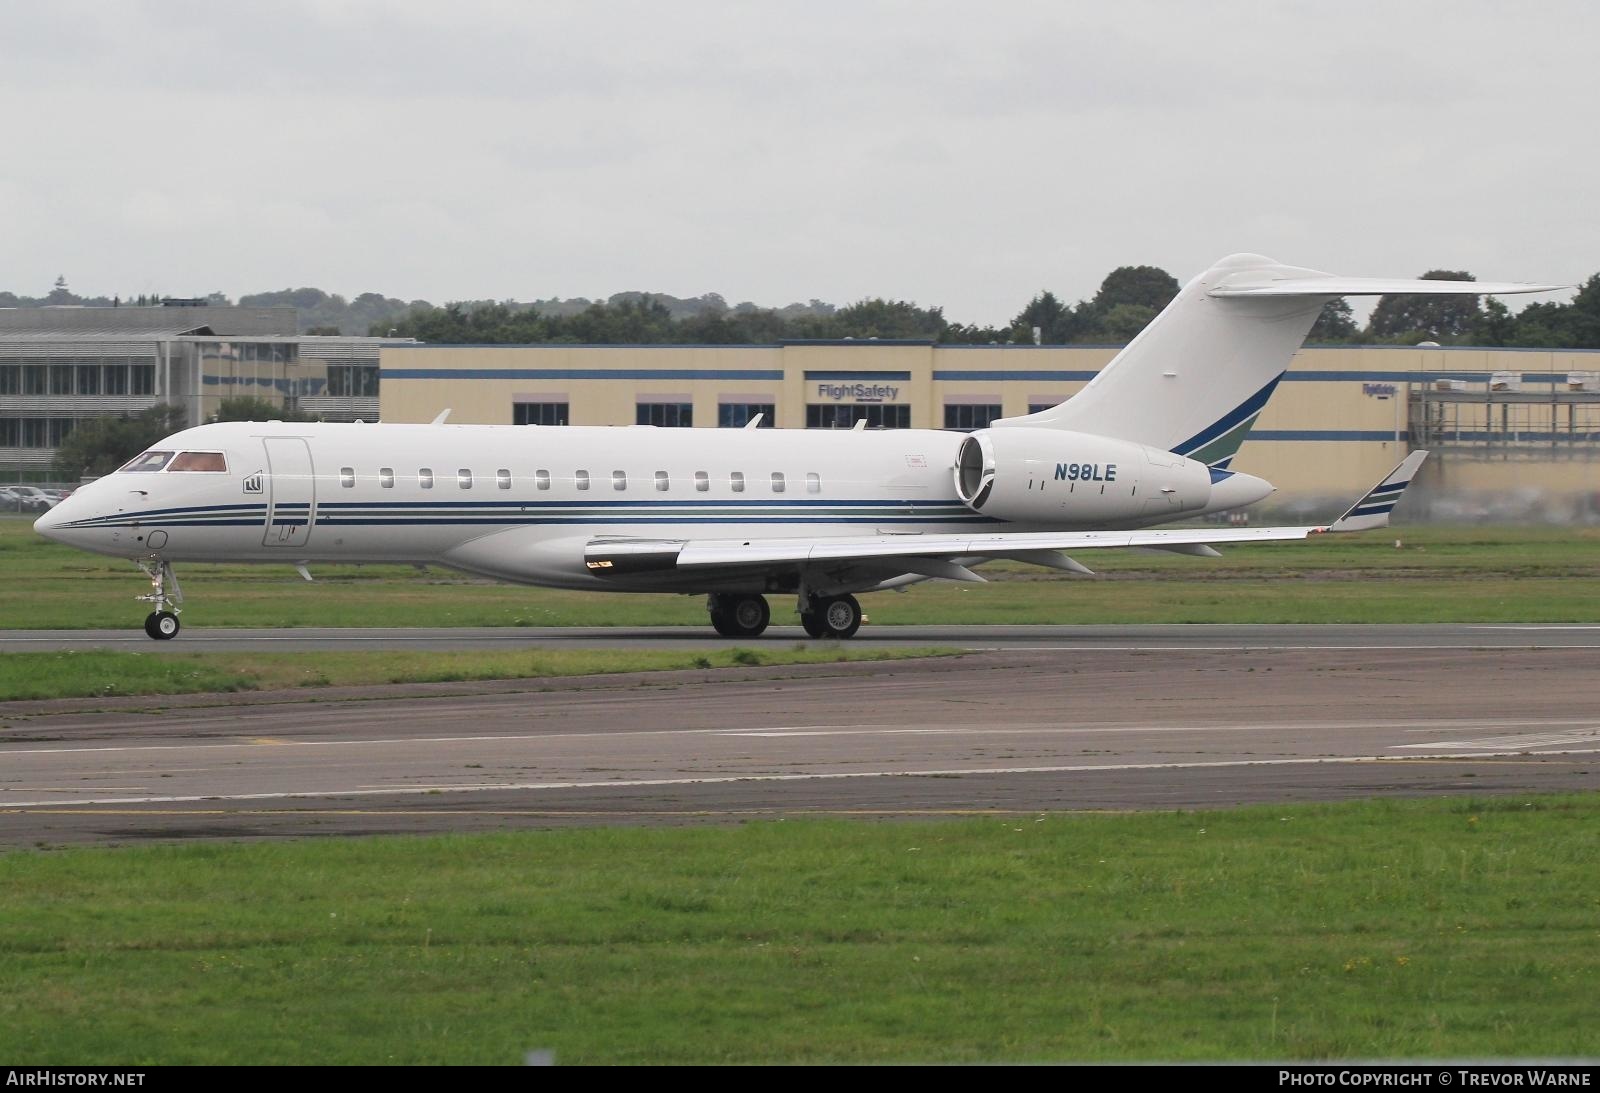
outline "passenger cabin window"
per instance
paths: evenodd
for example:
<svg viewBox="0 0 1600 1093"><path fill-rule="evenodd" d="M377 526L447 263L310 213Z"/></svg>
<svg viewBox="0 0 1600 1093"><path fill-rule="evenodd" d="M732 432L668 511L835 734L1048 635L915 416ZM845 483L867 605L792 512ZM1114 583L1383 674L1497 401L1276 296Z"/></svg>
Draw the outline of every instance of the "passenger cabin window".
<svg viewBox="0 0 1600 1093"><path fill-rule="evenodd" d="M126 472L152 472L161 470L172 458L174 453L167 451L147 451L137 456L124 465L120 470Z"/></svg>
<svg viewBox="0 0 1600 1093"><path fill-rule="evenodd" d="M549 471L540 469L535 472L536 489L541 490L549 490L551 487L551 477Z"/></svg>
<svg viewBox="0 0 1600 1093"><path fill-rule="evenodd" d="M809 494L817 494L821 492L820 481L820 477L818 473L814 472L808 472L806 476L806 489Z"/></svg>
<svg viewBox="0 0 1600 1093"><path fill-rule="evenodd" d="M732 492L738 493L744 492L745 486L745 476L743 472L734 471L730 475L730 485Z"/></svg>
<svg viewBox="0 0 1600 1093"><path fill-rule="evenodd" d="M496 480L497 488L504 490L509 490L512 485L512 478L510 470L502 468L496 471Z"/></svg>
<svg viewBox="0 0 1600 1093"><path fill-rule="evenodd" d="M771 476L771 483L772 491L776 493L781 493L785 491L785 475L781 472L773 472Z"/></svg>
<svg viewBox="0 0 1600 1093"><path fill-rule="evenodd" d="M429 468L421 468L418 473L418 479L420 487L424 489L433 489L434 481L433 471Z"/></svg>
<svg viewBox="0 0 1600 1093"><path fill-rule="evenodd" d="M466 468L460 468L458 471L458 484L459 488L464 490L473 488L473 479L472 472Z"/></svg>
<svg viewBox="0 0 1600 1093"><path fill-rule="evenodd" d="M575 485L577 490L582 491L587 491L590 487L590 476L588 470L579 470L575 472Z"/></svg>
<svg viewBox="0 0 1600 1093"><path fill-rule="evenodd" d="M384 467L379 470L379 480L381 488L393 488L395 478L393 468Z"/></svg>
<svg viewBox="0 0 1600 1093"><path fill-rule="evenodd" d="M655 490L663 492L668 491L670 486L670 480L667 472L657 470L654 475Z"/></svg>
<svg viewBox="0 0 1600 1093"><path fill-rule="evenodd" d="M621 470L614 470L612 473L612 481L613 489L619 491L627 490L627 482L626 473Z"/></svg>
<svg viewBox="0 0 1600 1093"><path fill-rule="evenodd" d="M171 472L206 472L217 473L226 472L227 467L224 455L219 452L183 452L176 456L168 468Z"/></svg>
<svg viewBox="0 0 1600 1093"><path fill-rule="evenodd" d="M696 471L694 477L696 491L703 492L709 491L709 476L707 472L703 471Z"/></svg>
<svg viewBox="0 0 1600 1093"><path fill-rule="evenodd" d="M340 470L340 485L344 488L353 488L355 484L355 473L353 467L342 467Z"/></svg>

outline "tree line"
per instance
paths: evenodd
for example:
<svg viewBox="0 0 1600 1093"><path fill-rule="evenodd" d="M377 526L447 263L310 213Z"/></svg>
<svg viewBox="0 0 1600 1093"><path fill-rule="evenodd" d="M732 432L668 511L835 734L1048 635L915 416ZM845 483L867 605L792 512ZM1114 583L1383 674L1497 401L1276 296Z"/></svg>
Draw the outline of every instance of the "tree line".
<svg viewBox="0 0 1600 1093"><path fill-rule="evenodd" d="M302 333L389 335L447 344L766 344L793 340L904 339L950 344L1123 344L1135 335L1178 293L1178 280L1160 268L1142 265L1119 267L1107 275L1092 298L1069 304L1050 291L1040 291L1005 326L966 324L946 318L942 307L925 307L903 300L872 298L839 307L817 300L772 309L746 302L731 306L717 293L684 299L661 293L623 292L598 301L585 298L452 302L442 306L366 293L351 299L310 287L241 296L240 306L295 306ZM1533 303L1514 314L1496 297L1382 296L1365 324L1358 323L1349 304L1341 299L1328 303L1309 334L1307 344L1437 344L1553 348L1600 348L1600 273L1588 279L1570 303ZM74 296L62 276L48 295L34 299L0 291L0 307L72 304L110 306L116 298ZM1467 271L1431 270L1423 278L1474 280ZM159 298L141 296L116 303L157 303ZM218 305L231 303L221 292L205 297Z"/></svg>

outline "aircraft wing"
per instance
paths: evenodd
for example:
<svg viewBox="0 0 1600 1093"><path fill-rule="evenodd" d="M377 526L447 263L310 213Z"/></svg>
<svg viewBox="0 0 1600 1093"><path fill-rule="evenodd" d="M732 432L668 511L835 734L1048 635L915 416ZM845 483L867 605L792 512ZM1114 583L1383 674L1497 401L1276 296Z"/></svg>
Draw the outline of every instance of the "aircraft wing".
<svg viewBox="0 0 1600 1093"><path fill-rule="evenodd" d="M962 563L1009 557L1055 568L1088 572L1062 553L1098 549L1143 547L1214 556L1217 544L1301 540L1320 533L1363 530L1386 526L1394 506L1428 453L1414 452L1331 525L1291 527L1241 528L1201 527L1151 530L968 534L901 534L812 538L654 540L650 539L597 539L588 544L585 555L589 569L602 575L711 569L730 570L866 564L948 579L982 580Z"/></svg>

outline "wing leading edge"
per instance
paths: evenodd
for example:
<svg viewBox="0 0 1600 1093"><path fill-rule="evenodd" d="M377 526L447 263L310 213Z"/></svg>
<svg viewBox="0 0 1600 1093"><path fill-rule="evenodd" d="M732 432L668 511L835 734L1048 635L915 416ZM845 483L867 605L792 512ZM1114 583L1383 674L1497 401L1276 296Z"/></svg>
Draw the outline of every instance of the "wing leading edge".
<svg viewBox="0 0 1600 1093"><path fill-rule="evenodd" d="M1392 509L1429 453L1417 450L1330 525L1256 528L1209 528L960 535L927 535L917 534L812 538L655 540L619 538L590 541L584 554L588 569L599 576L705 569L730 570L852 563L901 564L906 572L964 580L975 578L961 564L1009 557L1057 568L1082 570L1059 552L1142 547L1206 554L1205 548L1220 544L1301 540L1321 533L1365 530L1387 526Z"/></svg>

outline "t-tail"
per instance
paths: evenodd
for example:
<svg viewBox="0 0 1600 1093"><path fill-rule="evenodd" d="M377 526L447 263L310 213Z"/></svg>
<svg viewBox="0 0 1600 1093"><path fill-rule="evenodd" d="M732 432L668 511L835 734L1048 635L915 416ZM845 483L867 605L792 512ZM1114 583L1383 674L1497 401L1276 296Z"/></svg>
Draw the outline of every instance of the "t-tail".
<svg viewBox="0 0 1600 1093"><path fill-rule="evenodd" d="M1218 469L1226 470L1326 303L1343 295L1426 294L1476 295L1547 291L1558 286L1430 280L1350 278L1284 265L1258 254L1236 254L1223 259L1195 278L1085 388L1060 405L1032 415L998 421L994 425L1059 429L1115 437L1176 453Z"/></svg>

